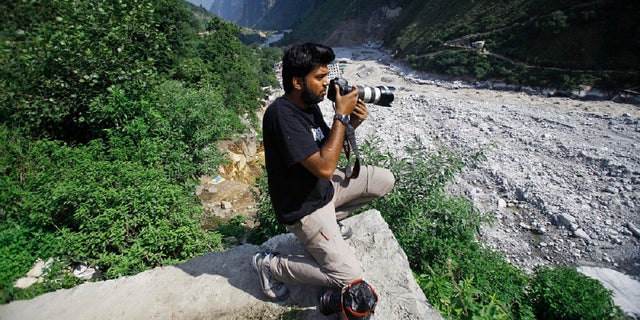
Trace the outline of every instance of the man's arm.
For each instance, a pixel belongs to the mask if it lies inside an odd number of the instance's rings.
[[[313,154],[307,158],[301,161],[302,165],[313,174],[320,179],[331,179],[337,166],[345,136],[346,129],[344,124],[338,120],[334,120],[329,137],[326,143],[321,147],[319,151]],[[345,96],[341,96],[336,83],[336,114],[341,114],[348,115],[352,113],[356,107],[358,92],[357,88]]]

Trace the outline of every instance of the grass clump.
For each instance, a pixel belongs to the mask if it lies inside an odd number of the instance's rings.
[[[535,276],[531,282],[531,290],[529,294],[535,314],[537,319],[557,319],[561,320],[578,319],[624,319],[624,314],[613,304],[610,291],[605,288],[596,280],[588,277],[571,268],[563,267],[552,269],[545,267],[537,267],[534,272]]]

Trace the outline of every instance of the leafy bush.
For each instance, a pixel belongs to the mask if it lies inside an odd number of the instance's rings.
[[[578,319],[625,319],[619,308],[613,304],[611,292],[605,288],[596,280],[588,277],[571,268],[563,267],[552,269],[545,267],[537,267],[534,272],[535,276],[531,282],[531,290],[530,295],[535,314],[538,319],[557,319],[561,320]]]
[[[23,166],[5,173],[12,187],[22,189],[18,201],[8,202],[14,206],[6,208],[5,221],[8,225],[16,224],[28,227],[29,233],[9,232],[20,241],[30,241],[26,238],[40,233],[54,243],[31,243],[27,248],[31,259],[33,254],[45,251],[41,248],[51,247],[50,254],[68,257],[73,261],[87,260],[94,265],[98,265],[108,278],[141,271],[151,266],[172,263],[201,253],[220,248],[219,235],[202,232],[197,219],[201,213],[201,207],[184,187],[168,177],[163,170],[146,166],[139,162],[113,159],[105,144],[96,141],[85,147],[70,147],[55,141],[37,140],[23,147],[25,151],[22,158],[14,159]]]
[[[255,62],[253,53],[238,39],[240,28],[217,17],[213,17],[207,24],[207,33],[196,45],[194,49],[196,56],[206,63],[209,76],[200,81],[204,84],[209,85],[217,88],[224,98],[223,103],[229,108],[239,114],[254,110],[257,105],[257,100],[262,94],[259,83],[260,66]]]
[[[259,60],[263,76],[260,79],[260,86],[265,87],[263,86],[279,87],[280,85],[273,71],[274,64],[282,60],[283,50],[279,48],[275,47],[266,47],[262,48],[255,48],[258,55],[257,60]]]
[[[169,76],[184,81],[187,87],[194,85],[215,88],[226,108],[240,114],[254,110],[262,94],[259,81],[266,78],[260,64],[255,63],[268,57],[243,45],[238,38],[240,28],[217,17],[210,18],[207,25],[208,35],[198,36],[198,23],[183,1],[175,0],[154,1],[136,0],[115,2],[103,1],[57,1],[47,0],[36,6],[27,2],[13,3],[12,14],[0,9],[0,19],[9,31],[0,33],[0,62],[3,66],[0,72],[0,89],[7,94],[0,95],[0,120],[14,124],[33,136],[85,143],[96,138],[103,138],[104,130],[109,129],[125,116],[129,119],[147,112],[148,105],[139,104],[138,98]],[[126,104],[127,108],[102,110],[103,102],[113,98],[114,91],[124,92],[134,103]],[[33,14],[40,19],[20,19]],[[38,10],[47,10],[47,15]]]
[[[468,318],[488,313],[499,318],[526,318],[529,313],[524,289],[528,280],[524,273],[506,262],[504,257],[485,248],[476,242],[477,231],[482,224],[491,222],[489,216],[478,212],[467,199],[446,195],[445,185],[466,166],[472,165],[484,157],[483,150],[467,154],[441,149],[429,153],[413,148],[408,149],[408,157],[402,159],[380,152],[375,139],[363,145],[363,152],[372,164],[390,168],[396,177],[396,184],[391,193],[375,201],[372,206],[381,211],[409,259],[410,264],[429,300],[443,313],[458,318]]]
[[[228,219],[216,216],[210,216],[206,217],[205,228],[209,228],[221,234],[222,237],[232,237],[236,239],[231,241],[231,245],[235,245],[236,242],[242,240],[246,233],[249,232],[249,228],[245,224],[248,218],[244,215],[238,214]],[[229,243],[225,241],[225,245]]]
[[[246,130],[234,108],[224,104],[223,97],[216,88],[206,86],[199,89],[192,89],[186,88],[174,81],[168,81],[158,86],[155,90],[151,99],[156,109],[146,115],[146,121],[149,125],[148,132],[142,132],[142,136],[156,137],[162,141],[171,141],[175,145],[164,149],[164,156],[167,163],[167,171],[182,180],[215,170],[224,160],[224,154],[216,149],[214,143],[220,140],[228,139]]]
[[[510,310],[506,309],[506,305],[494,295],[489,296],[475,285],[473,278],[466,278],[457,281],[450,273],[448,278],[445,273],[445,275],[429,277],[423,274],[418,276],[418,282],[425,292],[438,292],[437,295],[440,299],[436,305],[440,313],[451,319],[509,319]]]
[[[158,72],[165,72],[173,62],[173,53],[182,52],[177,40],[188,33],[179,28],[184,25],[178,18],[187,19],[185,5],[179,1],[122,1],[118,2],[102,1],[39,1],[39,7],[24,1],[14,3],[13,13],[1,16],[14,33],[5,34],[10,41],[1,41],[0,60],[3,66],[0,78],[9,79],[1,89],[9,94],[0,96],[0,107],[6,111],[9,118],[22,126],[34,136],[46,136],[77,141],[88,141],[95,137],[87,109],[94,99],[102,95],[113,85],[128,83],[130,87],[141,89],[154,82]],[[32,14],[42,19],[19,19]],[[45,14],[35,12],[39,10],[49,11]]]
[[[0,278],[4,294],[3,301],[32,296],[44,290],[54,290],[55,286],[44,285],[24,290],[12,289],[12,281],[26,272],[36,258],[61,256],[73,261],[87,261],[99,267],[108,278],[139,272],[153,266],[173,263],[208,251],[222,249],[219,234],[202,231],[200,223],[201,207],[193,196],[190,178],[216,167],[222,162],[222,154],[212,146],[216,141],[228,137],[244,128],[235,112],[224,107],[220,102],[220,95],[213,89],[186,89],[173,81],[158,85],[151,97],[130,96],[126,88],[112,87],[107,96],[95,101],[93,119],[108,127],[105,140],[93,140],[85,146],[71,146],[59,141],[22,139],[15,131],[2,127],[3,149],[0,165],[2,169],[2,234],[2,261],[13,261],[0,268]],[[146,110],[145,114],[137,114],[131,110]]]
[[[251,243],[260,244],[272,237],[276,235],[288,232],[285,226],[277,221],[275,211],[272,206],[270,196],[268,192],[268,188],[266,170],[263,170],[264,175],[256,180],[256,187],[253,191],[257,202],[258,208],[256,215],[256,219],[258,223],[257,227],[250,232],[248,239]]]
[[[61,271],[74,262],[83,261],[98,267],[107,278],[132,274],[152,267],[181,261],[209,251],[222,249],[220,234],[203,229],[201,204],[193,194],[194,178],[219,167],[224,156],[215,147],[216,142],[244,132],[246,128],[240,118],[259,106],[261,79],[270,79],[264,66],[273,54],[244,47],[238,39],[233,25],[211,17],[203,19],[212,32],[208,35],[197,35],[206,28],[187,10],[186,2],[179,0],[150,1],[146,0],[102,1],[45,0],[41,1],[11,1],[0,6],[0,104],[0,250],[0,303],[32,296],[78,283]],[[56,257],[51,279],[25,290],[13,289],[13,281],[25,274],[36,259]],[[239,221],[234,220],[225,231],[238,233]]]

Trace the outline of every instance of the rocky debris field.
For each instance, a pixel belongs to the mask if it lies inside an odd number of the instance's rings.
[[[601,100],[592,100],[552,97],[520,91],[503,91],[484,89],[470,83],[437,81],[396,64],[384,52],[366,48],[340,48],[335,51],[342,64],[343,75],[351,84],[395,86],[396,90],[392,107],[369,106],[370,116],[356,131],[358,142],[374,135],[380,140],[383,148],[399,155],[406,155],[405,147],[413,145],[430,151],[442,147],[465,152],[483,150],[486,159],[474,166],[466,168],[449,187],[451,193],[467,196],[482,212],[492,212],[496,218],[495,223],[480,230],[482,241],[504,254],[509,261],[529,271],[536,265],[596,266],[613,269],[638,279],[640,273],[640,109],[637,105]],[[331,102],[326,100],[321,105],[327,117],[333,114]]]

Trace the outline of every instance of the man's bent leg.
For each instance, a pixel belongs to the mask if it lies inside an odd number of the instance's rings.
[[[335,190],[334,199],[336,207],[336,215],[338,220],[346,218],[350,213],[367,204],[377,198],[385,195],[392,189],[395,183],[395,178],[393,174],[390,170],[383,168],[371,166],[365,166],[361,168],[358,178],[352,179],[346,179],[343,171],[336,170],[332,180]]]
[[[304,283],[321,286],[339,288],[363,276],[361,266],[350,246],[344,241],[336,223],[334,208],[334,202],[330,203],[302,219],[293,225],[286,227],[302,242],[306,250],[314,257],[283,255],[277,255],[271,262],[271,270],[274,277],[279,280],[286,283]]]

